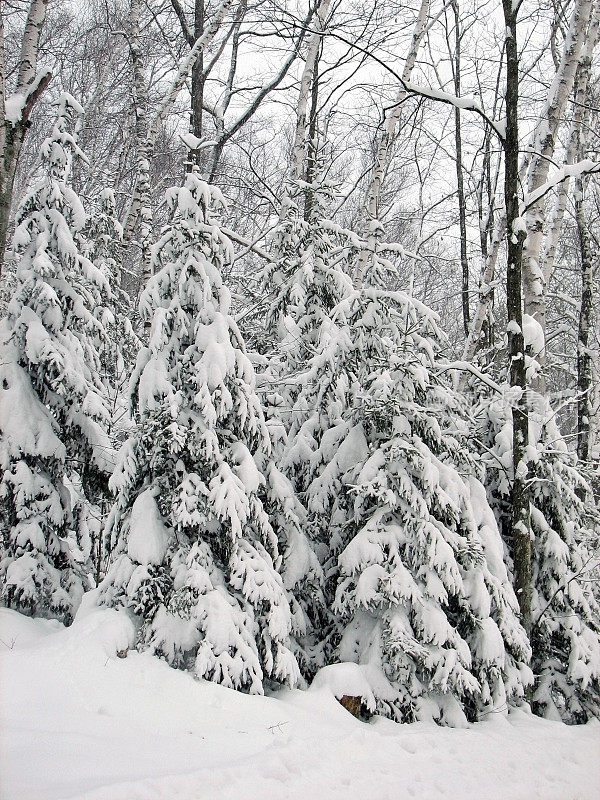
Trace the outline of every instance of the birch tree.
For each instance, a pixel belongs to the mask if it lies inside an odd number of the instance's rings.
[[[15,91],[10,96],[6,96],[6,83],[4,45],[4,26],[2,8],[0,7],[0,213],[0,276],[4,259],[15,175],[22,146],[26,135],[31,114],[37,102],[47,87],[52,76],[48,70],[38,67],[40,40],[49,0],[31,0],[29,7],[22,40]]]
[[[150,197],[150,164],[154,154],[156,140],[161,126],[183,87],[196,61],[215,38],[233,0],[222,0],[209,21],[187,54],[180,59],[174,76],[163,95],[158,107],[150,120],[148,116],[148,94],[140,45],[140,23],[142,7],[141,0],[131,0],[130,7],[128,36],[134,83],[134,102],[136,122],[137,156],[137,175],[134,194],[125,219],[123,241],[126,246],[131,240],[135,229],[139,224],[142,285],[146,282],[150,274],[150,240],[152,229],[152,211]]]
[[[531,194],[540,188],[547,180],[550,166],[555,150],[557,132],[563,117],[566,104],[573,89],[577,69],[588,34],[592,10],[592,0],[575,0],[561,60],[549,91],[548,99],[540,115],[532,140],[532,154],[527,177],[527,193]],[[543,199],[529,206],[526,215],[527,240],[524,251],[523,270],[524,305],[526,313],[534,318],[545,333],[546,323],[546,306],[545,295],[546,277],[540,269],[540,256],[543,242],[545,213]],[[543,390],[546,383],[540,375],[536,385]],[[543,361],[544,356],[543,352],[534,354],[538,361]]]
[[[401,116],[402,105],[409,94],[407,84],[410,80],[420,46],[426,33],[430,4],[430,0],[422,0],[414,27],[410,46],[404,65],[401,84],[393,106],[384,119],[382,131],[377,144],[372,173],[367,192],[366,211],[369,228],[366,238],[367,247],[361,253],[357,263],[355,278],[356,285],[360,285],[365,275],[371,255],[376,250],[378,238],[381,232],[380,209],[382,187],[385,174],[389,165],[390,151]]]

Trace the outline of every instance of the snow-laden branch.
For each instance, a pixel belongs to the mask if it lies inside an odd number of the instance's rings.
[[[460,371],[469,372],[486,385],[501,395],[505,390],[491,378],[489,376],[482,372],[469,362],[465,361],[454,361],[442,365],[440,371],[456,370]]]
[[[568,179],[581,177],[582,175],[600,173],[600,162],[596,162],[590,159],[585,159],[573,164],[566,164],[556,172],[543,184],[533,191],[525,195],[522,205],[522,210],[525,211],[532,207],[550,191],[564,181]]]
[[[48,85],[52,77],[52,72],[48,69],[43,69],[38,72],[32,82],[26,87],[24,91],[15,93],[6,98],[4,120],[14,126],[21,125],[27,122],[32,109],[36,102]]]
[[[265,260],[273,264],[275,260],[272,255],[262,248],[256,243],[223,226],[220,226],[221,230],[227,237],[251,251],[255,253]],[[235,260],[236,260],[242,256],[238,255]]]

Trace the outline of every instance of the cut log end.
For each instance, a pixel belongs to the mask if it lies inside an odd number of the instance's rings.
[[[343,707],[356,717],[360,716],[359,715],[362,703],[362,699],[361,696],[353,696],[343,695],[339,700],[339,701]]]

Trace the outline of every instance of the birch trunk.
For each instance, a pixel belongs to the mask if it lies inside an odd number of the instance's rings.
[[[584,193],[586,178],[582,176],[576,179],[575,196],[575,216],[580,250],[582,286],[578,330],[577,355],[577,384],[578,394],[577,417],[577,452],[581,461],[586,462],[591,461],[593,439],[592,434],[593,404],[593,362],[590,344],[590,334],[593,311],[593,282],[594,278],[593,259],[593,248],[588,226],[584,211]]]
[[[301,77],[299,95],[296,111],[296,127],[292,154],[293,160],[293,179],[298,180],[303,180],[305,176],[305,171],[307,140],[307,118],[310,99],[314,82],[314,74],[322,40],[322,33],[325,29],[327,19],[331,5],[331,0],[320,0],[316,12],[316,18],[314,27],[317,32],[313,33],[309,41],[307,54]]]
[[[151,206],[145,195],[150,195],[149,171],[157,137],[161,126],[189,76],[194,64],[214,39],[227,12],[234,0],[223,0],[214,13],[188,54],[180,60],[175,77],[167,90],[150,124],[148,117],[148,95],[140,46],[140,28],[141,0],[130,0],[130,50],[133,64],[136,116],[136,135],[138,147],[138,172],[134,194],[123,225],[123,242],[125,246],[129,243],[139,222],[140,226],[140,245],[144,259],[146,236],[150,236],[152,225]],[[149,272],[149,268],[142,260],[142,276]]]
[[[133,198],[124,229],[123,244],[125,248],[132,239],[135,229],[139,229],[140,264],[140,284],[138,292],[145,286],[151,273],[150,260],[150,252],[152,233],[152,213],[150,183],[150,161],[148,111],[149,107],[148,92],[141,49],[141,37],[140,22],[142,6],[141,0],[131,0],[129,22],[129,44],[132,63],[133,79],[135,128],[137,155],[137,175]]]
[[[6,99],[5,90],[4,32],[2,10],[0,6],[0,257],[0,277],[4,261],[15,175],[20,154],[26,134],[31,113],[38,99],[46,88],[52,77],[49,71],[38,72],[37,65],[41,32],[45,21],[46,9],[49,0],[31,0],[26,21],[21,48],[15,96]]]
[[[574,164],[578,157],[580,134],[586,106],[589,99],[589,90],[591,73],[592,57],[593,52],[599,40],[600,30],[600,4],[592,14],[592,19],[575,78],[575,98],[573,116],[569,136],[566,157],[566,164]],[[568,178],[560,184],[549,230],[545,238],[540,263],[545,285],[549,285],[554,269],[555,258],[566,207],[570,183]]]
[[[590,49],[590,42],[595,40],[593,22],[586,40],[586,29],[581,30],[585,18],[589,20],[591,5],[590,0],[577,0],[564,50],[563,57],[543,112],[530,140],[528,151],[524,156],[519,170],[520,180],[528,180],[528,192],[545,182],[554,146],[556,134],[568,97],[572,90],[578,62],[582,54],[583,43],[587,42],[586,50]],[[540,272],[539,261],[540,257],[543,205],[543,200],[529,212],[527,219],[527,249],[524,254],[523,277],[525,292],[525,311],[537,317],[545,331],[545,301],[543,290],[546,280],[546,273]],[[463,360],[471,362],[477,350],[492,294],[488,289],[493,280],[500,245],[503,240],[506,227],[506,216],[502,215],[497,218],[489,253],[484,263],[480,280],[480,298],[469,332],[463,353]],[[464,388],[466,377],[463,373],[458,386]],[[596,31],[598,11],[596,7],[595,19]],[[538,225],[539,231],[532,230]]]
[[[527,176],[527,192],[531,193],[546,182],[550,164],[554,154],[557,132],[565,111],[567,101],[572,92],[576,73],[588,31],[592,8],[592,0],[575,0],[568,33],[564,45],[561,61],[549,92],[548,98],[535,130],[533,141],[533,152]],[[536,319],[545,333],[546,325],[546,304],[545,277],[540,267],[540,259],[544,229],[544,199],[528,209],[526,216],[527,238],[523,256],[524,311]],[[543,392],[545,387],[542,375],[537,380],[536,388]],[[533,354],[542,364],[544,359],[542,354]]]

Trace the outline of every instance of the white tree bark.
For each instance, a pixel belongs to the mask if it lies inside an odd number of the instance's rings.
[[[150,275],[150,251],[152,232],[152,212],[150,186],[150,134],[148,120],[149,99],[141,50],[141,35],[140,22],[142,7],[141,0],[130,0],[129,29],[128,33],[130,53],[132,62],[136,143],[137,151],[137,173],[134,193],[124,228],[123,242],[125,247],[131,240],[137,226],[139,230],[139,241],[141,266],[140,273],[140,287],[144,287]]]
[[[562,60],[550,90],[548,98],[521,162],[520,179],[527,182],[529,192],[545,183],[554,150],[557,130],[563,116],[567,100],[572,91],[578,64],[581,58],[584,41],[589,48],[590,39],[585,39],[592,6],[591,0],[576,0],[568,35],[565,43]],[[546,279],[540,268],[543,222],[543,199],[527,214],[527,229],[528,235],[524,252],[523,268],[524,300],[526,313],[536,316],[545,329],[545,303],[544,290]],[[463,351],[463,361],[471,361],[477,350],[484,322],[488,313],[489,303],[492,293],[489,288],[493,281],[500,246],[503,240],[506,223],[505,214],[497,217],[489,253],[482,270],[480,281],[480,298]],[[464,388],[467,377],[463,372],[458,383],[459,388]]]
[[[148,118],[148,94],[140,45],[140,19],[142,8],[141,0],[131,0],[130,5],[129,34],[129,44],[133,68],[136,117],[136,134],[138,151],[136,184],[133,197],[123,224],[123,245],[128,245],[138,224],[140,228],[140,245],[142,257],[142,285],[144,285],[150,272],[150,245],[152,225],[152,213],[150,199],[150,163],[154,153],[155,143],[161,126],[183,87],[197,59],[208,47],[214,39],[227,12],[234,0],[222,0],[202,33],[188,53],[180,60],[176,74],[165,94],[162,101],[151,122]]]
[[[598,43],[600,34],[600,5],[596,5],[593,12],[589,30],[581,57],[575,80],[575,101],[565,160],[568,165],[575,163],[579,156],[578,151],[581,128],[586,105],[589,99],[589,91],[593,51]],[[554,270],[555,258],[569,193],[570,179],[567,179],[560,185],[549,229],[545,237],[540,259],[540,267],[547,287]]]
[[[0,8],[0,274],[1,274],[5,250],[16,167],[27,130],[29,118],[35,104],[51,80],[52,74],[47,70],[38,71],[37,66],[41,32],[44,25],[48,0],[31,0],[26,21],[21,48],[16,88],[15,93],[7,99],[5,92],[4,31],[1,4]]]
[[[549,92],[547,101],[537,123],[533,137],[532,155],[527,176],[527,193],[531,194],[547,181],[549,169],[555,150],[557,131],[564,115],[567,101],[573,90],[576,73],[589,29],[592,9],[592,0],[575,0],[568,33],[565,40],[561,61]],[[543,241],[545,209],[543,199],[526,212],[527,241],[524,249],[523,266],[524,310],[538,321],[544,332],[546,325],[545,277],[540,267],[540,255]]]
[[[310,38],[304,66],[301,77],[299,95],[296,111],[296,126],[293,149],[293,178],[297,180],[303,180],[306,158],[308,120],[307,115],[316,64],[322,39],[331,5],[331,0],[320,0],[316,10],[314,27],[316,31]]]

